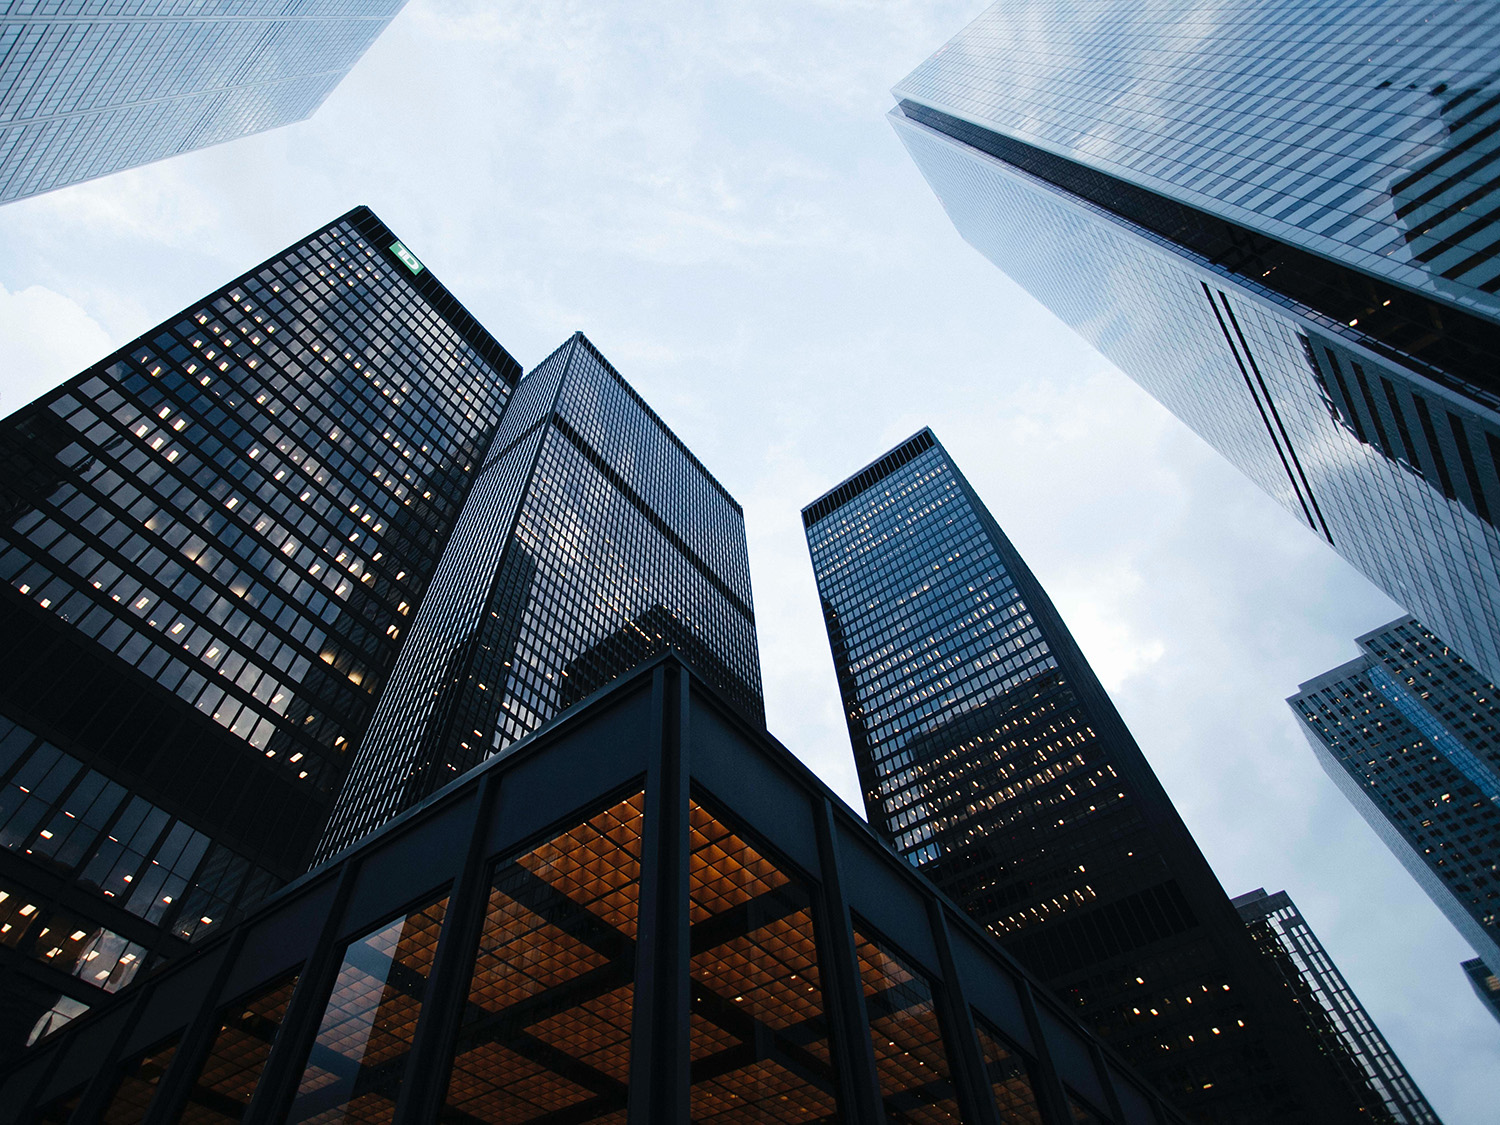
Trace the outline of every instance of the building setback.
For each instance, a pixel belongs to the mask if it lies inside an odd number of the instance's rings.
[[[1495,1018],[1500,1021],[1500,978],[1479,957],[1462,962],[1462,966],[1476,995]]]
[[[1289,988],[1271,973],[1142,754],[1039,584],[930,430],[922,431],[802,510],[869,823],[1073,1007],[1077,1015],[1200,1122],[1328,1122],[1362,1120],[1365,1108],[1379,1104],[1372,1090],[1343,1081],[1299,1016]]]
[[[989,9],[896,87],[891,122],[963,237],[1091,343],[1385,592],[1444,636],[1492,680],[1500,679],[1500,285],[1500,53],[1500,6],[1488,2],[1446,9],[1443,19],[1407,0],[1207,0],[1186,5],[1178,0],[1007,0]]]
[[[1396,1125],[1441,1125],[1438,1118],[1285,890],[1270,894],[1259,888],[1232,900],[1260,950],[1299,995],[1302,1012],[1333,1058],[1358,1069],[1353,1081],[1366,1083],[1382,1097],[1384,1114],[1372,1117]]]
[[[668,653],[468,774],[263,905],[251,919],[50,1040],[0,1079],[0,1121],[311,1121],[617,1122],[717,1125],[748,1121],[898,1125],[962,1120],[980,1125],[1185,1125],[1186,1121],[916,872],[899,860],[794,756]]]
[[[174,956],[303,870],[457,516],[521,368],[371,212],[361,207],[336,220],[0,422],[0,1056],[127,983],[141,966]]]
[[[54,0],[48,4],[10,3],[0,6],[0,103],[5,109],[0,131],[0,204],[307,118],[320,106],[404,4],[404,0],[220,0]]]
[[[651,655],[671,645],[693,660],[752,721],[763,724],[764,716],[743,514],[739,506],[580,332],[521,380],[484,459],[482,468],[318,849],[324,860]]]
[[[1288,700],[1323,769],[1485,962],[1500,965],[1500,704],[1489,681],[1420,622],[1407,616],[1357,638],[1363,655],[1306,683]]]

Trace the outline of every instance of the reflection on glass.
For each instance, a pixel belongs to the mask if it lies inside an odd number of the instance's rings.
[[[185,1125],[218,1125],[242,1120],[282,1022],[296,982],[294,978],[273,986],[226,1010],[208,1058],[189,1097],[189,1101],[180,1120]]]
[[[975,1026],[989,1084],[994,1097],[1001,1122],[1007,1125],[1043,1125],[1025,1063],[1017,1052],[1004,1044],[1000,1036],[976,1019]]]
[[[384,926],[354,942],[347,948],[291,1111],[288,1122],[385,1122],[392,1116],[448,900],[444,898]]]
[[[100,1118],[102,1125],[135,1125],[143,1119],[160,1080],[170,1064],[177,1048],[180,1036],[173,1036],[170,1040],[144,1053],[125,1065],[119,1085]]]
[[[856,930],[855,937],[879,1085],[890,1125],[936,1125],[940,1123],[957,1123],[960,1119],[930,983],[883,943]]]
[[[808,891],[696,802],[690,803],[691,1043],[692,1061],[691,1118],[698,1123],[838,1122],[835,1075],[831,1062]]]
[[[527,1123],[565,1110],[568,1122],[623,1122],[628,1088],[643,797],[638,793],[518,856],[497,864],[442,1117],[444,1122]]]

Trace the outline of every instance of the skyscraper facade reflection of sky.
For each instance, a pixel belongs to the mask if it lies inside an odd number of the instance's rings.
[[[930,430],[922,431],[805,508],[803,517],[870,825],[980,922],[1018,959],[1076,1006],[1078,1014],[1191,1114],[1204,1121],[1363,1121],[1361,1108],[1380,1104],[1370,1089],[1336,1070],[1267,966],[1142,754],[1039,584]]]
[[[898,85],[891,122],[963,237],[1051,309],[1379,586],[1445,637],[1493,679],[1500,679],[1500,363],[1500,106],[1500,4],[1442,7],[1407,2],[1110,0],[1035,0],[995,5]]]
[[[44,4],[15,0],[0,5],[0,202],[7,202],[303,119],[317,109],[399,11],[406,0],[215,0],[57,0]]]

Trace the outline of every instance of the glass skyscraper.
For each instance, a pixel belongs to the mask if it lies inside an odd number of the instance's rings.
[[[1323,769],[1487,964],[1500,964],[1500,705],[1494,685],[1417,620],[1404,617],[1358,638],[1362,656],[1303,684],[1289,701]]]
[[[50,0],[0,0],[0,203],[10,201],[307,118],[321,105],[399,10],[406,0]]]
[[[1372,1114],[1372,1120],[1388,1121],[1395,1125],[1440,1125],[1439,1119],[1285,890],[1268,895],[1262,887],[1232,900],[1263,953],[1299,995],[1301,1010],[1331,1056],[1357,1069],[1353,1080],[1367,1083],[1380,1095],[1384,1106]]]
[[[303,870],[458,515],[521,368],[372,213],[362,207],[331,223],[0,422],[0,1054],[127,983],[141,966],[176,955]]]
[[[581,333],[575,335],[521,381],[483,460],[481,470],[318,849],[319,859],[327,858],[667,646],[676,648],[759,727],[765,722],[744,521],[740,506]]]
[[[1500,294],[1500,3],[1437,5],[1401,0],[1007,0],[992,7],[896,87],[891,122],[963,237],[1084,337],[1392,597],[1448,639],[1492,679],[1500,679]]]
[[[1364,1120],[1380,1099],[1332,1063],[1304,1022],[1285,983],[1271,973],[1191,836],[1040,585],[930,430],[923,430],[802,510],[869,823],[1070,1004],[1080,1017],[1197,1120],[1207,1122],[1327,1122]]]
[[[1469,979],[1474,993],[1496,1019],[1500,1021],[1500,977],[1488,967],[1480,957],[1462,962],[1462,967]]]

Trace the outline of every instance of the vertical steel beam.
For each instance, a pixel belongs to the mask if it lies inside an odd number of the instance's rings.
[[[121,1077],[120,1072],[121,1055],[124,1045],[142,1014],[154,990],[148,985],[137,990],[128,1015],[94,1077],[87,1085],[78,1105],[70,1119],[70,1125],[92,1125],[97,1121],[112,1099]]]
[[[1072,1125],[1073,1119],[1066,1092],[1052,1056],[1040,1019],[1033,989],[1029,980],[1021,976],[1016,982],[1025,1022],[1036,1050],[1035,1091],[1043,1119],[1051,1125]]]
[[[628,1125],[689,1125],[689,883],[688,874],[689,844],[687,739],[690,686],[688,672],[674,661],[665,661],[653,674],[653,741],[646,779],[639,897],[628,1113]]]
[[[144,1118],[141,1125],[162,1125],[179,1120],[216,1036],[220,1011],[220,996],[242,948],[249,930],[248,925],[234,928],[227,941],[222,960],[207,991],[200,999],[197,1011],[190,1019],[174,1057]]]
[[[931,932],[937,950],[942,979],[935,993],[937,1012],[944,1034],[962,1119],[975,1125],[1000,1125],[982,1053],[979,1046],[971,1010],[965,995],[952,952],[951,938],[945,908],[936,897],[927,897],[926,902]]]
[[[408,1055],[395,1110],[394,1125],[415,1125],[438,1120],[446,1094],[455,1042],[465,1008],[477,950],[489,898],[489,857],[484,849],[500,787],[498,771],[490,770],[480,780],[476,788],[468,847],[452,889],[432,967],[423,995],[423,1006]]]
[[[338,941],[345,911],[352,893],[359,865],[358,860],[351,858],[343,861],[328,913],[302,971],[264,1069],[241,1125],[280,1125],[287,1118],[299,1078],[313,1042],[342,959],[344,944]]]
[[[839,1089],[844,1117],[853,1125],[885,1125],[886,1120],[867,1017],[850,912],[842,883],[832,802],[825,797],[815,798],[814,816],[820,867],[820,930],[823,953],[821,971],[825,1006],[832,1032],[833,1055],[839,1075]]]

